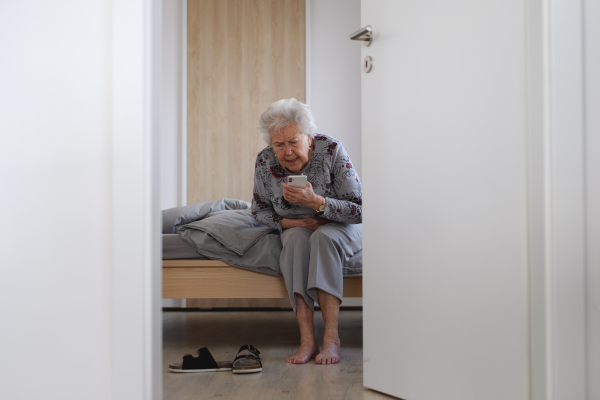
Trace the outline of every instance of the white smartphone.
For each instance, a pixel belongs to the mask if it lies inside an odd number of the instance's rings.
[[[287,179],[286,183],[291,186],[299,188],[305,188],[307,183],[307,176],[303,175],[291,175],[293,176],[288,176]]]

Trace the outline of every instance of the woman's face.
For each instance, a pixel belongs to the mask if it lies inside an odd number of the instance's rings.
[[[290,123],[281,129],[279,133],[271,131],[271,144],[280,164],[285,168],[293,172],[300,172],[306,165],[310,157],[310,150],[312,146],[312,138],[302,133],[296,124]]]

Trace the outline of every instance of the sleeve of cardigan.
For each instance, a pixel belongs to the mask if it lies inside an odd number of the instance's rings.
[[[334,161],[332,164],[332,184],[337,198],[326,198],[326,205],[323,217],[327,219],[339,222],[354,224],[362,223],[362,186],[359,178],[351,162],[350,158],[342,144],[338,142],[333,155]]]
[[[264,181],[265,177],[261,166],[257,166],[255,170],[253,197],[251,207],[252,215],[258,222],[277,230],[281,233],[282,231],[282,217],[277,214],[274,210],[267,194],[266,185],[270,183]]]

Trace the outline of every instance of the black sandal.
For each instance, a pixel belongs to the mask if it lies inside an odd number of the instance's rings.
[[[247,373],[262,372],[262,361],[259,355],[260,351],[253,346],[248,344],[242,346],[233,362],[233,373],[239,374],[243,373]],[[252,354],[239,354],[244,351],[247,351]]]
[[[232,371],[232,362],[216,362],[210,352],[205,346],[197,351],[199,357],[194,357],[191,355],[184,355],[182,363],[174,363],[169,365],[169,371],[178,373],[199,372],[211,372]]]

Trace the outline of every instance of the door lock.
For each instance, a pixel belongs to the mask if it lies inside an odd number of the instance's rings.
[[[365,73],[369,73],[371,70],[373,65],[373,61],[371,57],[370,56],[366,56],[364,59],[363,64],[363,69]]]

